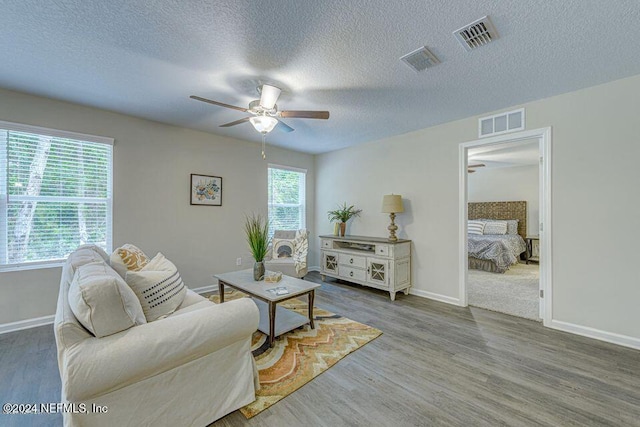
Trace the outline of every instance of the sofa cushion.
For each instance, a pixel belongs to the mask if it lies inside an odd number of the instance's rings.
[[[146,254],[140,249],[134,245],[130,244],[126,244],[116,249],[111,255],[110,260],[111,267],[124,279],[127,271],[138,271],[148,264],[150,260]]]
[[[144,267],[138,271],[127,271],[126,276],[126,282],[136,294],[139,300],[148,323],[149,322],[163,318],[174,312],[183,301],[187,290],[175,265],[165,258],[163,254],[159,253]]]
[[[104,260],[80,265],[76,270],[68,292],[68,299],[71,310],[80,323],[96,337],[104,337],[127,329],[135,325],[140,325],[146,323],[142,308],[136,296],[120,276],[107,266]]]

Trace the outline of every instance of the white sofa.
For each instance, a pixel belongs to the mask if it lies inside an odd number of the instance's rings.
[[[259,314],[255,303],[245,298],[217,305],[189,290],[182,304],[170,317],[141,325],[101,338],[96,338],[75,318],[68,301],[68,291],[76,269],[86,263],[99,261],[108,265],[108,258],[105,252],[94,246],[83,246],[70,255],[63,268],[54,327],[58,353],[58,362],[62,383],[62,403],[84,404],[87,413],[64,413],[64,426],[205,426],[217,419],[255,400],[255,389],[259,386],[256,366],[250,349],[252,333],[257,329]],[[105,414],[90,413],[94,404],[108,409]],[[82,412],[82,406],[76,406],[77,412]]]

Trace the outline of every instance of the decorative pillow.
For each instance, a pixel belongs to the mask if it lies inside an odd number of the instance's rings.
[[[294,239],[278,239],[274,238],[272,242],[272,258],[275,260],[280,260],[284,259],[291,260],[293,256],[294,252]]]
[[[503,235],[507,233],[508,226],[506,221],[493,221],[491,222],[486,222],[484,227],[483,234],[488,235]]]
[[[484,230],[485,224],[485,223],[481,221],[471,220],[469,221],[468,222],[468,234],[482,235]]]
[[[135,325],[147,323],[142,308],[135,294],[119,275],[101,261],[89,263],[78,267],[75,273],[68,292],[68,299],[71,310],[80,323],[96,337],[104,337],[127,329]]]
[[[518,226],[519,220],[515,219],[511,220],[506,220],[486,219],[477,219],[477,221],[483,221],[488,223],[491,222],[506,222],[507,224],[507,232],[506,234],[514,235],[518,234]]]
[[[163,318],[174,312],[179,305],[183,302],[187,290],[175,265],[165,258],[163,254],[159,253],[144,267],[138,271],[127,271],[126,276],[126,282],[133,290],[138,298],[147,321],[149,322]]]
[[[148,264],[150,260],[142,250],[131,244],[125,244],[113,252],[110,258],[111,267],[124,279],[127,271],[138,271]]]

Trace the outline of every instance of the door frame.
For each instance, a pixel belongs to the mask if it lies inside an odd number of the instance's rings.
[[[552,236],[551,205],[551,147],[552,137],[551,126],[532,130],[517,132],[465,142],[459,145],[459,234],[461,243],[459,249],[459,297],[460,305],[464,307],[468,306],[467,290],[468,270],[468,246],[467,231],[468,209],[467,202],[468,176],[467,169],[468,163],[467,159],[468,149],[476,147],[509,143],[517,144],[532,139],[538,139],[540,156],[539,169],[539,227],[540,249],[540,289],[543,293],[543,298],[540,298],[540,311],[543,325],[549,327],[552,319],[552,299],[553,295],[552,278],[552,247],[551,240]]]

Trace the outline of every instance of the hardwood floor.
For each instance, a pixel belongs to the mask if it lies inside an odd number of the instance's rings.
[[[640,351],[633,350],[545,328],[536,322],[475,308],[461,308],[413,296],[398,295],[395,302],[390,301],[386,292],[330,281],[316,291],[316,305],[383,330],[383,335],[350,355],[297,391],[250,420],[237,411],[217,421],[213,426],[331,426],[354,425],[397,426],[453,425],[457,426],[534,425],[566,426],[575,425],[640,426]],[[58,375],[52,326],[0,335],[0,402],[57,402],[60,397],[60,381]],[[0,426],[61,425],[61,417],[41,415],[0,415]],[[310,273],[307,279],[321,283],[318,273]]]

